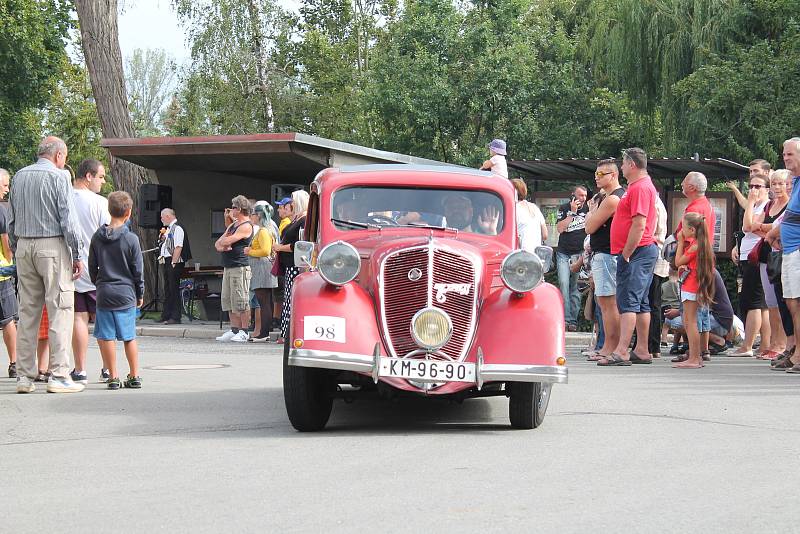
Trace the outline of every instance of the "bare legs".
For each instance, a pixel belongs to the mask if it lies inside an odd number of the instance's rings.
[[[703,366],[701,352],[701,336],[698,330],[697,323],[697,319],[698,305],[696,301],[691,301],[687,300],[683,302],[683,317],[684,327],[688,339],[689,347],[688,360],[676,364],[672,367],[681,368],[699,368]]]
[[[605,339],[603,347],[599,352],[602,356],[609,356],[618,344],[619,340],[619,314],[616,302],[616,296],[598,296],[596,298],[601,309],[601,314]]]
[[[613,352],[625,360],[629,360],[629,354],[628,350],[634,329],[636,330],[637,338],[637,343],[633,351],[640,359],[647,360],[651,358],[648,348],[648,339],[650,320],[650,312],[645,312],[637,314],[632,312],[627,312],[619,314],[620,329],[619,327],[620,337],[618,343]]]
[[[15,322],[12,320],[2,328],[2,332],[3,340],[7,350],[9,359],[9,363],[16,363],[16,345],[17,331]]]
[[[89,323],[89,316],[88,312],[74,312],[72,344],[74,359],[75,371],[81,373],[85,371],[86,354],[88,349],[89,335],[88,327]]]
[[[769,343],[765,345],[762,338],[762,353],[769,351],[773,351],[779,353],[783,352],[786,348],[786,335],[783,328],[779,310],[777,307],[768,308],[769,326],[771,334]]]
[[[111,378],[118,378],[116,362],[116,350],[115,341],[111,340],[98,340],[104,367],[108,369],[110,374]],[[131,376],[139,376],[138,363],[138,348],[136,340],[132,340],[123,342],[126,358],[128,362]]]

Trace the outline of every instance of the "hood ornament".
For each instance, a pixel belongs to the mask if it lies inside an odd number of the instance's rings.
[[[439,283],[434,285],[434,289],[436,292],[436,301],[440,303],[446,302],[446,294],[451,292],[461,295],[468,295],[471,288],[472,284],[453,284]]]

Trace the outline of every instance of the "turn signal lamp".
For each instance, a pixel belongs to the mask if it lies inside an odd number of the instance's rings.
[[[556,361],[557,365],[562,366],[566,365],[566,361],[565,357],[561,356],[562,357],[558,357]]]
[[[298,338],[299,339],[295,339],[293,343],[294,348],[298,349],[302,348],[304,343],[303,340]]]

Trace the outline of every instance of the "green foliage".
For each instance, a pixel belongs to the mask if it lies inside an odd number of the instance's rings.
[[[152,136],[162,134],[162,115],[172,92],[176,69],[175,63],[171,56],[163,49],[136,49],[126,62],[126,81],[129,98],[129,108],[131,117],[136,134],[140,136]]]
[[[15,170],[31,162],[35,154],[35,148],[41,133],[40,118],[38,112],[48,101],[65,58],[65,43],[71,23],[68,3],[60,0],[0,0],[0,93],[0,123],[4,132],[0,136],[0,166]]]

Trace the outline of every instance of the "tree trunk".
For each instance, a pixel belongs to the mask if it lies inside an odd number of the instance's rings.
[[[117,13],[117,0],[75,0],[74,4],[78,15],[84,54],[104,138],[134,138],[135,134],[129,113],[122,59],[119,43]],[[158,181],[146,169],[109,155],[110,171],[116,189],[128,192],[133,197],[132,226],[139,237],[144,249],[150,248],[157,239],[157,232],[137,226],[139,191],[140,184]],[[156,298],[152,293],[157,274],[157,265],[151,254],[146,254],[144,264],[145,285],[146,291],[145,300]]]

